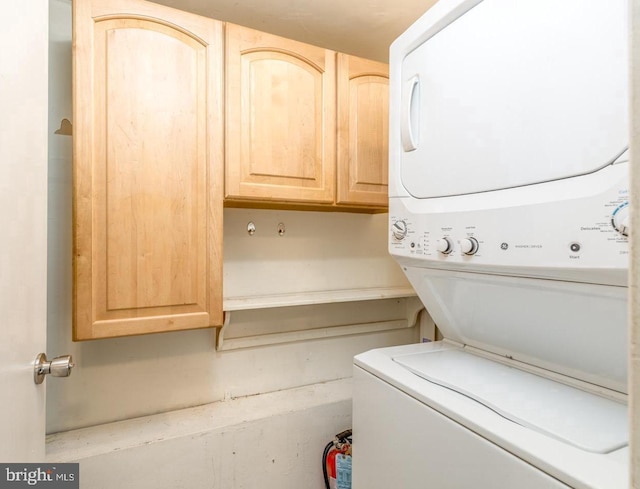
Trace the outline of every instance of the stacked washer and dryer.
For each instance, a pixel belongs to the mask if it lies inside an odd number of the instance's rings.
[[[625,0],[440,0],[391,46],[390,174],[389,247],[441,332],[444,340],[371,351],[355,357],[353,414],[354,432],[353,489],[453,489],[626,488],[628,484],[627,366],[628,180],[628,54],[627,5]]]

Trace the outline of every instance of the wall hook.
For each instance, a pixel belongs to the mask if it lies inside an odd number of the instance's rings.
[[[64,135],[68,135],[71,136],[72,134],[72,124],[68,119],[64,118],[65,119],[62,119],[60,124],[60,128],[55,131],[54,134]]]

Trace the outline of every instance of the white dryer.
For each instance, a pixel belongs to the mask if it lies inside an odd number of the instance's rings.
[[[445,338],[441,341],[371,351],[355,357],[353,413],[354,442],[353,489],[581,488],[615,489],[628,487],[627,367],[628,171],[627,3],[623,0],[441,0],[391,45],[389,247]]]

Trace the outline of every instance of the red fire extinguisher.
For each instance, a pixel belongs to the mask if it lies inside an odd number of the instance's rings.
[[[349,429],[337,434],[333,440],[327,444],[324,450],[322,462],[324,479],[326,489],[351,489],[351,460],[352,438],[352,430]]]

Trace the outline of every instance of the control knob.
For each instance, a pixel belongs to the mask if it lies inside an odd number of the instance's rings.
[[[624,236],[628,236],[630,228],[629,215],[629,203],[625,202],[614,211],[612,215],[612,225],[618,232]]]
[[[479,245],[478,241],[474,237],[465,238],[460,240],[460,247],[462,252],[467,255],[474,255],[478,251]]]
[[[443,237],[443,238],[437,240],[436,244],[436,248],[440,253],[447,254],[451,253],[453,249],[453,243],[451,239],[447,237]]]
[[[393,223],[392,228],[392,234],[395,239],[399,241],[403,240],[407,236],[408,230],[406,222],[402,220],[398,220]]]

